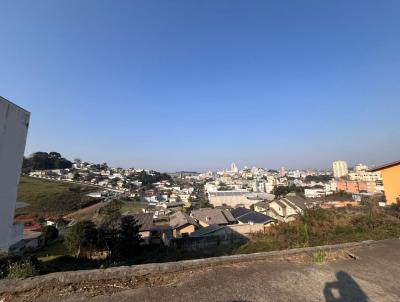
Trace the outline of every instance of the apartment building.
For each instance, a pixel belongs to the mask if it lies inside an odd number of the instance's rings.
[[[340,191],[344,191],[349,193],[358,194],[362,192],[375,193],[380,192],[377,188],[376,183],[373,181],[362,181],[342,180],[338,180],[337,183],[337,190]]]
[[[348,166],[346,161],[334,161],[332,165],[333,175],[335,178],[339,178],[347,175],[348,173]]]

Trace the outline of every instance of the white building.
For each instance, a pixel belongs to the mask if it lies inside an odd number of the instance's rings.
[[[238,169],[235,163],[232,163],[230,166],[230,172],[234,173],[238,173]]]
[[[208,196],[210,204],[214,206],[228,206],[233,207],[240,206],[249,207],[253,204],[263,200],[261,198],[257,198],[257,194],[252,194],[251,192],[241,191],[215,191],[213,192],[208,192]]]
[[[5,99],[0,96],[0,189],[0,249],[4,250],[8,250],[10,246],[16,243],[22,239],[23,225],[14,225],[14,213],[16,206],[16,201],[21,170],[30,116],[28,112]]]
[[[286,197],[274,200],[269,203],[269,207],[265,214],[279,221],[287,222],[295,220],[295,215],[302,214],[304,210],[312,206],[307,200],[299,196],[287,195]]]
[[[355,172],[366,171],[368,170],[368,166],[367,166],[363,164],[359,164],[355,166],[354,169]]]
[[[305,189],[304,192],[306,198],[315,198],[322,197],[326,196],[326,194],[324,189],[314,188],[308,188],[310,189]]]
[[[346,161],[334,161],[332,165],[333,174],[334,178],[340,178],[340,177],[348,175],[348,166]]]

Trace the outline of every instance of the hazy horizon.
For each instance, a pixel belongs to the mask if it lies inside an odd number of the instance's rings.
[[[91,1],[3,1],[0,5],[2,48],[0,59],[0,95],[31,112],[26,154],[38,151],[57,151],[70,160],[77,157],[89,162],[106,162],[113,166],[146,168],[161,171],[202,171],[227,169],[232,161],[241,166],[272,168],[329,168],[334,160],[346,160],[350,166],[359,163],[374,165],[399,160],[400,131],[398,114],[400,110],[400,1],[355,1],[337,2],[303,1],[296,2],[195,1],[106,2]]]

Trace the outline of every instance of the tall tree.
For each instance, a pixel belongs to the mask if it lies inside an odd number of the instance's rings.
[[[139,252],[140,242],[142,241],[141,236],[139,233],[140,226],[137,221],[131,216],[126,216],[121,218],[118,240],[118,244],[117,249],[119,255],[126,258],[134,256]]]
[[[102,244],[109,252],[112,258],[116,255],[116,250],[118,243],[117,241],[118,237],[120,220],[121,216],[121,212],[122,202],[118,200],[114,199],[108,205],[104,207],[101,211],[102,218],[100,224],[100,240]]]

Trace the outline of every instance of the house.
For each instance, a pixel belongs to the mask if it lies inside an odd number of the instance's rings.
[[[202,209],[195,210],[191,212],[191,215],[201,226],[206,227],[210,225],[216,224],[219,225],[226,225],[236,223],[236,219],[234,218],[229,210],[214,209],[208,208],[200,208]]]
[[[240,224],[260,224],[265,225],[274,223],[274,219],[268,216],[258,212],[242,207],[238,207],[238,208],[232,210],[231,212],[233,216],[238,222]]]
[[[150,242],[151,233],[152,231],[155,227],[152,213],[137,213],[133,214],[129,213],[124,215],[125,216],[132,216],[137,222],[140,226],[139,231],[139,233],[144,241],[143,240],[143,244],[149,244]]]
[[[210,204],[214,206],[229,205],[227,206],[235,207],[239,205],[246,206],[244,207],[249,207],[256,202],[261,201],[257,198],[257,195],[246,191],[241,190],[239,191],[218,191],[208,192],[208,196]]]
[[[260,202],[259,202],[253,205],[254,209],[254,211],[264,214],[267,214],[267,212],[269,209],[269,203],[262,201]]]
[[[249,238],[251,234],[259,232],[264,232],[264,225],[260,224],[252,224],[254,225],[246,224],[222,225],[215,225],[215,224],[207,227],[201,228],[197,230],[190,235],[191,238],[208,237],[219,237],[220,239],[231,240],[233,239],[240,242]]]
[[[288,194],[284,197],[273,201],[269,203],[269,210],[267,211],[267,215],[279,221],[286,222],[293,221],[298,214],[302,214],[305,209],[313,205],[305,199],[299,196],[291,195]]]
[[[190,237],[197,237],[216,236],[221,236],[226,235],[231,233],[230,229],[227,229],[226,226],[222,225],[213,224],[206,227],[201,228],[191,234]]]
[[[389,163],[369,170],[369,172],[375,172],[379,171],[381,172],[384,188],[386,198],[386,202],[388,205],[393,204],[400,202],[400,160],[395,162]]]
[[[177,212],[170,216],[170,222],[169,224],[172,230],[172,234],[174,238],[186,237],[187,236],[194,232],[195,230],[199,228],[199,224],[192,217],[185,213],[181,212]]]

